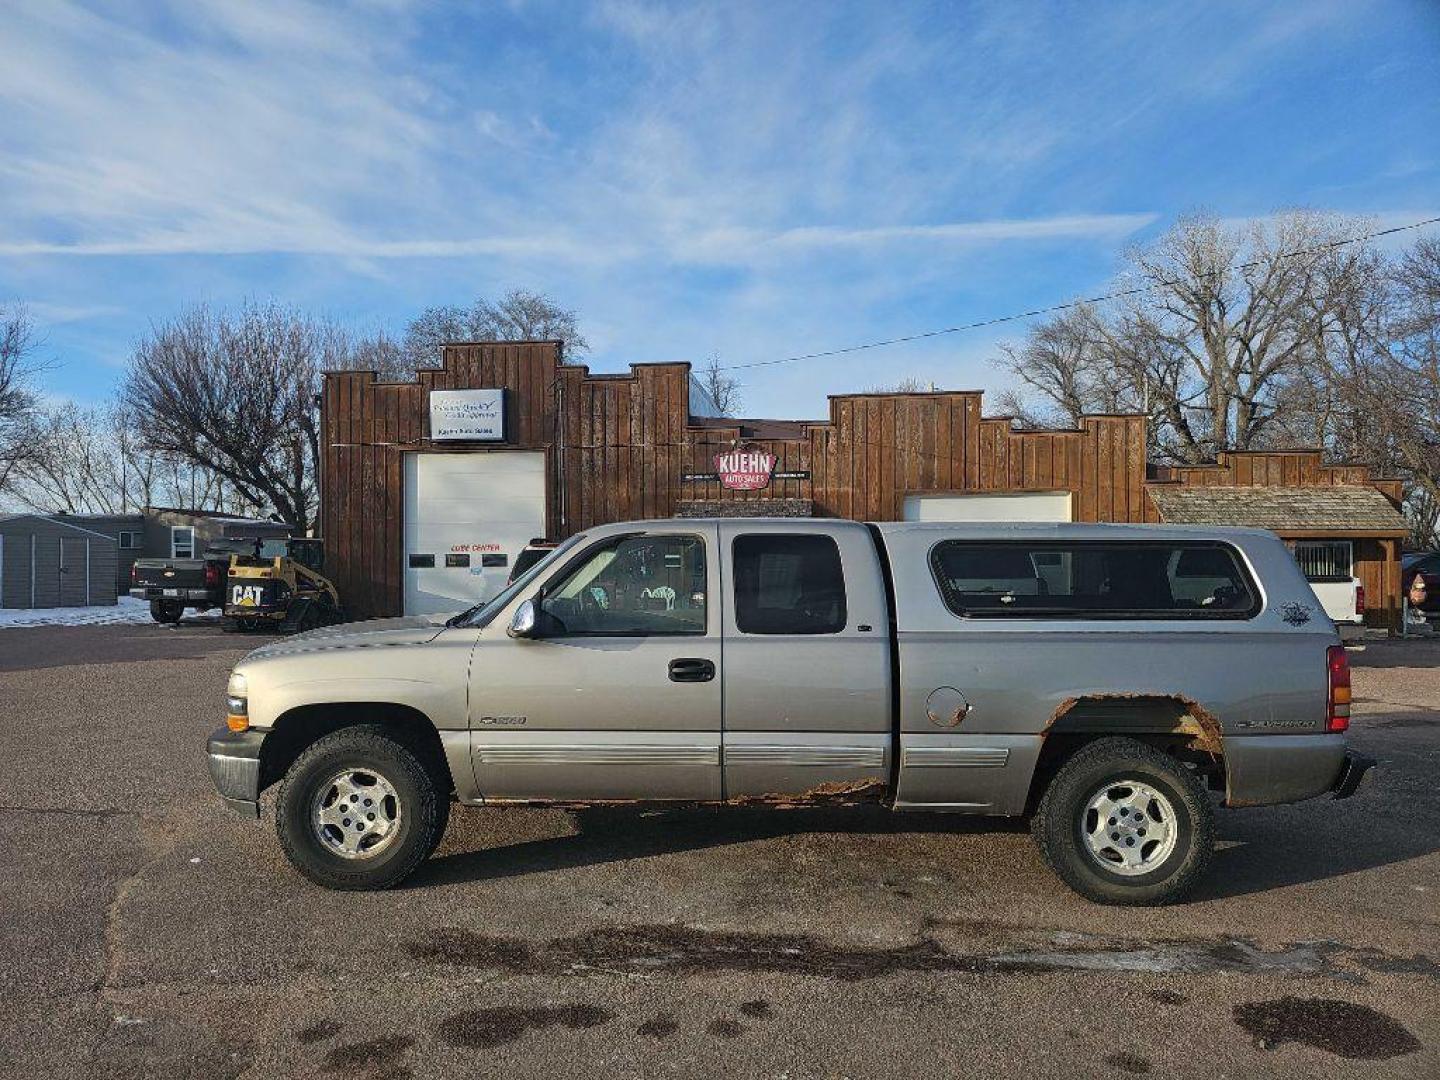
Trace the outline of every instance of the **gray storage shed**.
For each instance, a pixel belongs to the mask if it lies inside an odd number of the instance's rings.
[[[116,604],[117,600],[118,545],[114,537],[38,514],[0,515],[0,608],[42,608]]]
[[[120,595],[125,595],[130,587],[131,569],[137,558],[150,557],[154,554],[169,555],[168,550],[153,553],[144,550],[146,519],[143,513],[123,514],[71,514],[60,512],[49,516],[56,521],[77,526],[112,538],[117,541],[118,555],[116,570],[116,586]]]

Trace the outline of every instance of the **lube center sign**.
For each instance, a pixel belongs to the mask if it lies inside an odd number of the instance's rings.
[[[430,436],[433,441],[503,441],[505,437],[505,392],[503,388],[432,390],[429,395],[430,423]]]

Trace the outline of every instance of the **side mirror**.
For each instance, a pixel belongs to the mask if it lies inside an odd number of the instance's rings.
[[[517,639],[532,639],[538,637],[539,615],[539,609],[535,599],[527,599],[519,605],[512,617],[506,631],[510,637]]]

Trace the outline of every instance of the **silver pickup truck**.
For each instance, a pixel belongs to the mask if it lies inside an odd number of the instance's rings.
[[[452,800],[475,805],[679,802],[786,806],[879,803],[896,810],[1030,816],[1040,853],[1064,882],[1099,903],[1154,904],[1179,899],[1205,871],[1214,844],[1214,801],[1236,808],[1353,793],[1371,762],[1346,750],[1350,692],[1347,656],[1291,554],[1274,535],[1259,531],[1099,525],[863,524],[844,520],[722,520],[629,522],[590,529],[567,540],[490,602],[454,616],[379,620],[317,631],[264,646],[245,657],[229,679],[227,723],[208,742],[211,773],[224,799],[249,816],[259,816],[259,793],[278,782],[277,834],[299,872],[330,889],[385,888],[410,875],[440,843]]]

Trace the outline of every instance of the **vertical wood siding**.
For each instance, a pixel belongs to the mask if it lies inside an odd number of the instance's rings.
[[[875,520],[901,519],[906,494],[1070,491],[1077,521],[1153,522],[1156,513],[1145,494],[1144,419],[1138,416],[1092,416],[1075,431],[1018,431],[1004,418],[983,418],[979,391],[832,396],[826,421],[797,425],[795,438],[742,440],[776,455],[778,472],[809,471],[810,479],[777,480],[761,492],[729,492],[717,482],[683,482],[681,474],[714,472],[713,456],[742,441],[741,428],[691,425],[688,363],[634,365],[628,375],[593,375],[582,365],[562,365],[557,342],[447,345],[441,369],[420,371],[412,383],[383,383],[370,372],[327,373],[322,396],[321,518],[329,569],[353,618],[398,613],[403,606],[403,454],[408,451],[442,452],[541,449],[547,452],[547,532],[556,538],[614,520],[669,517],[678,500],[810,499],[816,515]],[[431,389],[506,387],[506,443],[429,443],[428,394]],[[1349,483],[1344,468],[1321,466],[1316,461],[1245,466],[1282,482]],[[1217,483],[1203,468],[1183,470],[1182,482]]]

